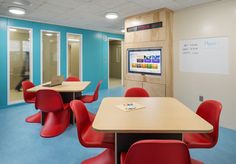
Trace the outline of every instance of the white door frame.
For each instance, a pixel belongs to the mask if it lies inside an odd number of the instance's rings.
[[[58,34],[57,41],[58,45],[57,46],[57,61],[58,59],[57,68],[57,75],[60,75],[61,74],[60,67],[60,54],[61,54],[60,52],[61,46],[60,42],[61,34],[59,31],[45,30],[40,30],[40,45],[41,43],[40,50],[40,70],[41,78],[40,80],[42,85],[43,81],[43,32],[49,32]]]
[[[66,65],[67,63],[66,70],[67,68],[66,74],[67,78],[69,74],[69,66],[68,53],[69,55],[68,50],[68,42],[69,44],[68,39],[68,35],[75,35],[80,36],[80,41],[79,45],[80,43],[79,61],[80,59],[79,64],[80,71],[79,73],[79,77],[82,82],[83,78],[83,61],[82,63],[83,59],[83,36],[82,34],[74,33],[67,32],[66,35],[66,56],[67,54],[66,58],[67,62]]]
[[[118,38],[108,37],[108,89],[109,87],[109,82],[110,84],[109,80],[110,66],[109,68],[110,60],[110,40],[116,40],[121,41],[121,84],[123,87],[123,49],[124,43],[123,45],[124,41],[125,40]]]
[[[18,101],[15,101],[11,102],[10,99],[10,92],[9,94],[10,90],[10,28],[20,29],[25,30],[29,30],[30,46],[30,50],[29,59],[30,57],[29,63],[30,61],[29,66],[29,71],[30,79],[28,80],[33,81],[33,30],[32,28],[28,28],[15,26],[8,26],[7,29],[7,104],[10,105],[11,105],[24,102],[24,100],[23,99]]]

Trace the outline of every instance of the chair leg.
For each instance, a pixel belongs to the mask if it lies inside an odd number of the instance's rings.
[[[94,157],[88,159],[82,162],[82,164],[115,164],[115,157],[114,150],[110,149],[107,149],[98,155]]]
[[[26,118],[25,121],[29,123],[41,123],[41,112],[39,112]]]
[[[69,125],[70,119],[70,115],[69,110],[62,110],[64,111],[55,112],[51,112],[47,113],[47,117],[45,121],[45,123],[40,133],[41,136],[45,138],[48,138],[57,136],[64,132]]]

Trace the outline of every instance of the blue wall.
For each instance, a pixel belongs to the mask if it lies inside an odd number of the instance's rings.
[[[108,37],[123,39],[123,35],[114,34],[102,32],[81,29],[62,26],[54,25],[14,19],[0,17],[0,108],[7,107],[7,26],[13,26],[27,28],[32,28],[33,32],[33,82],[36,84],[40,84],[40,66],[41,68],[40,59],[40,49],[41,45],[40,40],[40,30],[47,30],[56,31],[60,32],[60,46],[61,70],[61,74],[66,78],[66,66],[67,62],[66,53],[66,33],[73,33],[82,34],[83,38],[83,46],[82,51],[83,57],[83,81],[91,81],[91,84],[85,92],[93,91],[96,85],[99,80],[103,80],[102,88],[108,88],[108,82],[107,84],[108,74]]]

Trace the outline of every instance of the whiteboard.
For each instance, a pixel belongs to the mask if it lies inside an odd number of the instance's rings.
[[[213,38],[204,38],[198,39],[180,40],[179,47],[180,45],[180,59],[180,71],[183,72],[207,73],[226,74],[230,73],[229,72],[229,64],[228,59],[229,53],[228,42],[229,42],[227,37],[217,37]]]

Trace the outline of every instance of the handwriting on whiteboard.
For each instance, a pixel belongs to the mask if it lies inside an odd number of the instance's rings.
[[[179,55],[180,53],[180,71],[185,72],[207,73],[213,73],[228,74],[229,70],[228,61],[228,38],[226,37],[216,37],[214,38],[207,38],[195,39],[181,40],[180,43],[180,50]]]

